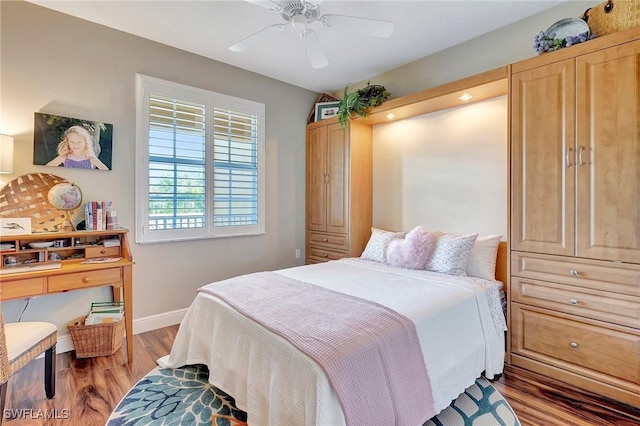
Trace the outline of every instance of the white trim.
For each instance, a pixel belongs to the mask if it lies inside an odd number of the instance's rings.
[[[172,311],[137,319],[133,321],[133,335],[138,334],[162,328],[171,325],[180,324],[186,313],[189,308],[184,308],[184,309]]]
[[[158,329],[172,325],[180,324],[186,313],[188,308],[177,310],[137,319],[133,321],[133,335],[138,334]],[[75,350],[70,333],[65,335],[59,335],[57,339],[56,353],[63,353]]]

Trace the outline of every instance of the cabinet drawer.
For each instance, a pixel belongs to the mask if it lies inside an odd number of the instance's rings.
[[[313,232],[307,232],[307,238],[308,244],[313,245],[319,247],[325,247],[330,249],[339,250],[348,250],[348,235],[340,235],[323,233]]]
[[[112,269],[107,269],[74,273],[63,275],[52,276],[48,278],[48,292],[56,292],[101,285],[117,283],[121,281],[120,268],[110,268]]]
[[[622,263],[608,262],[574,258],[518,252],[511,252],[511,274],[519,277],[530,278],[582,287],[635,296],[640,296],[640,266]]]
[[[640,366],[638,362],[640,355],[640,331],[556,313],[514,303],[512,307],[512,352],[581,374],[603,379],[602,374],[636,384],[640,384]]]
[[[85,258],[107,257],[112,256],[120,256],[120,247],[111,247],[97,246],[95,247],[89,247],[85,249]]]
[[[637,328],[640,326],[640,298],[624,295],[544,282],[517,277],[513,277],[511,281],[511,295],[512,301],[556,310],[563,312]]]
[[[5,300],[16,298],[27,297],[35,295],[39,295],[45,293],[45,278],[32,278],[29,279],[10,281],[3,279],[2,280],[0,291],[0,299]]]
[[[307,254],[308,252],[308,259],[313,262],[322,262],[332,260],[337,260],[342,258],[347,257],[347,253],[338,251],[327,250],[313,247],[308,247]]]

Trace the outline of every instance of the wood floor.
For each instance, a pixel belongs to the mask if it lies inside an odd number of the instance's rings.
[[[126,354],[121,350],[112,356],[76,360],[72,352],[57,355],[56,398],[46,401],[43,383],[43,359],[36,360],[9,380],[6,409],[23,417],[5,419],[4,426],[35,425],[64,425],[103,426],[112,410],[122,397],[139,379],[156,366],[155,361],[169,352],[178,327],[172,326],[134,336],[134,362],[130,366],[126,362]],[[640,425],[640,409],[599,398],[554,381],[514,368],[507,367],[503,376],[493,384],[508,401],[524,426],[537,426],[612,425],[621,426]]]

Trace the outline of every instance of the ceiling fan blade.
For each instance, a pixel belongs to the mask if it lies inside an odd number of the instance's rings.
[[[301,38],[305,39],[304,40],[305,46],[305,52],[313,68],[316,69],[322,68],[328,65],[328,61],[316,34],[313,30],[308,30],[301,33]]]
[[[248,49],[254,45],[269,37],[271,35],[278,32],[284,30],[284,25],[280,24],[274,24],[259,31],[247,37],[235,44],[229,47],[228,49],[234,52],[242,52]]]
[[[260,7],[271,10],[281,10],[281,6],[280,5],[277,1],[267,0],[245,0],[245,1],[253,4]]]
[[[327,14],[320,17],[322,24],[328,27],[337,28],[349,31],[378,37],[387,38],[394,32],[394,25],[392,22],[374,19],[360,17],[356,17],[341,15]]]

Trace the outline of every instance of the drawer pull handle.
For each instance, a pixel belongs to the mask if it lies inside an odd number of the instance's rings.
[[[82,280],[82,282],[87,283],[90,281],[89,277],[83,277]]]
[[[329,255],[325,253],[323,256],[325,258],[329,257],[327,256]]]
[[[570,345],[573,348],[578,348],[578,343],[574,342],[571,342]]]
[[[578,300],[576,299],[570,299],[570,303],[573,305],[577,305],[578,304]]]
[[[577,276],[578,275],[578,271],[576,270],[570,270],[570,274],[573,276]]]
[[[328,238],[323,238],[323,242],[328,242]]]
[[[107,252],[105,250],[101,250],[100,252],[101,254],[105,254]]]

